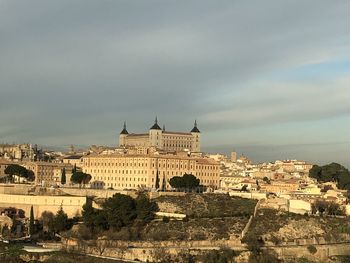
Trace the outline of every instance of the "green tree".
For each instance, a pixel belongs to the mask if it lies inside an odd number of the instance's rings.
[[[271,183],[269,178],[265,176],[263,179],[264,182],[268,184],[270,184]]]
[[[248,192],[248,185],[244,184],[246,185],[243,185],[240,191],[241,192]]]
[[[315,165],[311,168],[309,172],[309,176],[316,179],[317,181],[322,183],[327,182],[333,182],[337,183],[337,187],[340,189],[350,190],[350,173],[348,169],[347,169],[343,166],[337,163],[332,163],[327,165],[321,166]]]
[[[159,210],[158,206],[156,202],[152,201],[144,194],[140,194],[136,199],[136,207],[137,219],[142,221],[143,223],[147,223],[153,220],[154,216],[154,213],[158,211]]]
[[[31,173],[24,167],[16,164],[12,164],[8,166],[7,166],[4,172],[10,177],[10,181],[13,182],[14,182],[14,176],[23,177],[21,178],[26,178],[26,179],[30,177]]]
[[[109,226],[115,229],[120,230],[122,227],[131,225],[136,217],[137,217],[135,200],[129,196],[117,193],[110,198],[109,197],[102,206],[106,216]]]
[[[31,206],[30,213],[29,229],[29,234],[32,235],[35,233],[34,217],[33,206]]]
[[[41,220],[43,225],[43,229],[45,232],[52,233],[54,232],[54,217],[55,217],[53,213],[49,211],[43,211],[41,215]]]
[[[189,174],[185,174],[181,177],[179,176],[175,176],[171,178],[169,182],[171,186],[172,187],[178,189],[187,189],[192,190],[198,187],[200,182],[201,181],[194,176],[195,175]]]
[[[160,185],[159,186],[160,181],[159,176],[159,172],[157,171],[156,175],[155,188],[158,189],[159,189]]]
[[[66,173],[65,166],[62,170],[61,180],[61,184],[63,185],[66,184]]]
[[[79,186],[80,188],[82,184],[84,185],[90,182],[91,178],[92,178],[91,175],[83,172],[77,171],[78,172],[74,172],[71,177],[71,181],[74,183],[79,184]]]
[[[88,200],[88,201],[83,207],[83,209],[82,214],[84,223],[93,233],[96,228],[98,228],[102,230],[107,230],[109,227],[105,214],[104,210],[99,210],[92,207],[92,200]]]
[[[63,210],[62,205],[59,210],[56,214],[54,218],[53,225],[55,233],[58,233],[64,230],[68,229],[69,224],[68,223],[68,217],[66,213]]]
[[[212,250],[208,252],[202,256],[201,261],[204,263],[227,263],[234,262],[234,258],[238,255],[234,251],[228,248],[222,248],[219,250]]]

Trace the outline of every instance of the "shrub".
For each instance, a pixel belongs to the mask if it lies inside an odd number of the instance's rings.
[[[310,244],[307,248],[309,252],[309,253],[313,254],[317,253],[317,248],[315,246],[311,245]]]

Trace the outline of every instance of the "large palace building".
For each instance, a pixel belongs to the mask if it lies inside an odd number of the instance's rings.
[[[189,132],[179,132],[169,131],[165,130],[164,126],[162,130],[158,124],[157,117],[152,127],[150,128],[148,133],[138,134],[133,133],[129,134],[126,128],[126,123],[124,123],[124,127],[119,136],[119,146],[122,147],[134,146],[135,147],[155,147],[162,150],[167,151],[181,151],[186,149],[192,152],[200,152],[200,132],[195,121],[193,129]]]
[[[101,155],[88,155],[83,158],[83,172],[93,175],[90,183],[92,188],[134,189],[145,188],[155,188],[157,175],[160,181],[160,188],[170,189],[169,180],[175,176],[181,176],[186,173],[195,175],[200,180],[200,184],[215,189],[219,188],[220,181],[220,164],[211,158],[195,157],[188,156],[188,153],[180,153],[176,154],[168,154],[164,155],[150,154],[123,154]]]

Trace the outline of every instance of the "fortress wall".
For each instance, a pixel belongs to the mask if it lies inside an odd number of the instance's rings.
[[[59,210],[61,206],[65,213],[67,213],[68,217],[73,217],[77,215],[81,215],[82,210],[82,206],[86,203],[86,197],[70,196],[44,196],[22,195],[18,195],[0,194],[0,207],[14,207],[25,211],[25,216],[29,218],[31,206],[33,206],[34,216],[36,219],[39,218],[44,211],[49,211],[55,214]]]

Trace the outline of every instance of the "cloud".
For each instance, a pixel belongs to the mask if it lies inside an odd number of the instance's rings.
[[[0,4],[0,116],[1,120],[0,135],[4,141],[30,141],[46,144],[115,144],[118,131],[125,119],[132,131],[145,131],[151,125],[155,114],[171,130],[186,130],[191,128],[193,120],[197,118],[204,135],[212,142],[216,140],[218,144],[231,143],[229,132],[234,133],[238,129],[244,130],[251,127],[258,130],[263,126],[286,122],[311,122],[349,115],[347,68],[323,76],[319,74],[310,79],[302,79],[294,74],[298,70],[307,73],[302,67],[314,67],[321,63],[331,68],[334,61],[349,60],[350,38],[348,32],[350,3],[344,2],[315,1],[303,2],[270,0],[262,2],[230,1],[215,2],[211,1],[147,1],[143,2],[123,1],[30,1],[2,0]],[[215,137],[215,131],[226,135],[219,138]]]

